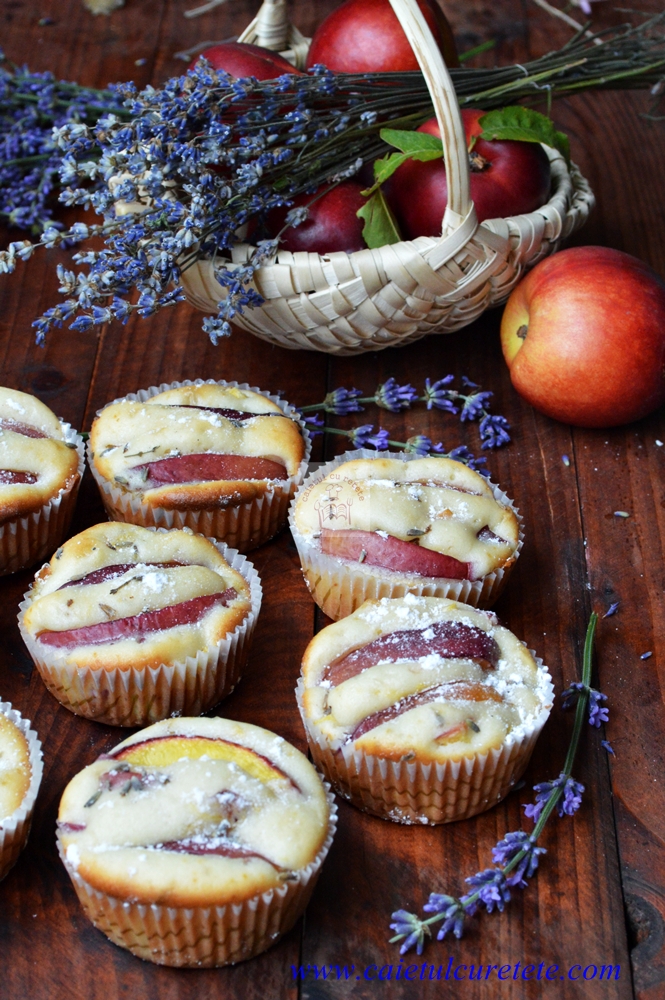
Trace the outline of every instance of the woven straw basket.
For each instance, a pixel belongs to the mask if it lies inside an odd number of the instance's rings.
[[[562,155],[547,147],[553,175],[550,201],[530,214],[478,223],[470,192],[467,144],[454,87],[439,50],[415,0],[390,0],[414,51],[428,85],[442,136],[449,195],[440,238],[423,238],[351,253],[335,252],[322,256],[314,253],[279,251],[274,260],[256,271],[254,284],[265,303],[234,318],[235,324],[259,337],[286,348],[315,350],[344,355],[408,344],[430,333],[448,333],[468,325],[487,308],[504,302],[524,270],[557,249],[560,243],[585,221],[595,201],[589,185],[574,164],[569,169]],[[239,40],[287,50],[283,53],[302,66],[308,42],[288,24],[285,0],[266,0],[258,15]],[[216,279],[212,263],[203,258],[182,274],[187,299],[203,312],[214,313],[226,292]],[[232,263],[241,264],[251,256],[253,248],[241,243],[232,251]]]

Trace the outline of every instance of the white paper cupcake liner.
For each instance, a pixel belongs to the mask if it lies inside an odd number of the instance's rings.
[[[84,446],[83,438],[66,422],[60,421],[65,441],[76,448],[79,460],[76,479],[71,486],[62,489],[46,504],[28,516],[9,521],[0,527],[0,576],[16,572],[46,559],[60,544],[68,531],[75,508],[80,483],[85,469]]]
[[[19,808],[9,817],[0,821],[0,880],[2,880],[16,862],[28,839],[34,807],[43,774],[43,760],[40,742],[36,732],[30,728],[30,722],[22,717],[18,711],[12,708],[11,703],[0,701],[0,713],[8,717],[24,735],[28,743],[30,755],[31,779],[28,790]]]
[[[512,500],[496,485],[488,481],[495,500],[512,510],[518,520],[519,532],[518,545],[509,564],[475,581],[427,577],[403,574],[359,563],[348,563],[320,551],[315,542],[309,541],[298,530],[295,523],[295,509],[300,497],[313,485],[317,484],[343,463],[356,459],[376,459],[388,454],[367,449],[357,449],[338,456],[309,475],[297,491],[291,504],[289,515],[290,528],[300,557],[304,578],[313,599],[329,618],[336,620],[346,617],[367,600],[402,597],[409,593],[419,596],[445,598],[480,608],[488,608],[496,601],[523,546],[523,520]],[[399,454],[390,452],[388,458],[410,461],[422,456],[410,453]]]
[[[123,901],[92,888],[67,862],[58,835],[58,850],[85,912],[91,922],[115,944],[128,950],[137,957],[157,964],[178,967],[205,968],[229,965],[251,958],[268,948],[292,928],[307,906],[335,833],[337,820],[337,808],[328,785],[325,785],[330,814],[325,842],[313,861],[296,873],[298,878],[239,903],[216,907],[167,907]]]
[[[262,600],[261,581],[252,563],[243,555],[221,543],[210,539],[232,568],[242,575],[250,587],[250,611],[242,622],[215,645],[181,661],[152,668],[106,669],[75,666],[66,662],[67,651],[47,649],[26,631],[23,621],[25,613],[33,598],[33,587],[27,592],[20,606],[19,625],[22,637],[47,688],[62,705],[74,713],[109,725],[126,726],[144,725],[174,716],[197,716],[210,709],[230,694],[237,684],[247,660]]]
[[[130,492],[124,491],[103,477],[96,468],[88,447],[88,460],[90,468],[100,490],[102,500],[110,519],[127,522],[147,527],[182,528],[187,527],[198,533],[221,540],[241,552],[246,552],[266,542],[286,525],[289,504],[306,473],[312,445],[306,425],[296,408],[279,397],[247,384],[233,381],[197,379],[154,386],[115,400],[107,405],[124,401],[141,402],[168,390],[186,386],[210,384],[252,391],[269,399],[299,425],[305,445],[305,454],[296,474],[282,483],[276,483],[261,497],[247,503],[228,508],[181,511],[149,506]]]
[[[551,711],[554,695],[551,677],[540,658],[532,651],[542,678],[542,708],[537,716],[508,733],[501,747],[485,753],[463,757],[459,760],[424,764],[419,762],[393,761],[355,749],[352,743],[334,747],[312,720],[307,717],[303,705],[304,682],[301,676],[296,689],[296,696],[313,761],[339,794],[361,810],[391,821],[407,824],[435,825],[469,818],[498,804],[521,777],[528,764],[538,737]]]

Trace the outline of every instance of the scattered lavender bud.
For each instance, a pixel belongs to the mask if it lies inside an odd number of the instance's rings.
[[[570,460],[569,455],[566,454],[562,455],[562,461],[564,465],[564,466],[569,467],[571,463],[570,464]]]
[[[613,616],[617,611],[619,607],[619,602],[613,602],[609,607],[605,614],[602,617],[605,618]]]
[[[652,657],[652,651],[648,651],[641,654],[640,659],[642,660],[646,660]]]
[[[607,752],[613,756],[616,756],[614,750],[611,745],[609,741],[605,740],[601,740],[601,745]]]
[[[614,517],[626,518],[630,517],[630,513],[625,511],[624,511],[619,510],[614,512]]]

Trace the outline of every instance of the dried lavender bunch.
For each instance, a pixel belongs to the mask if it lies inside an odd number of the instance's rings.
[[[92,123],[81,120],[57,128],[53,134],[60,153],[61,202],[93,207],[106,221],[90,228],[80,224],[65,233],[47,227],[40,242],[47,248],[85,240],[89,235],[102,236],[106,249],[79,253],[73,259],[88,272],[60,271],[62,301],[34,323],[40,343],[50,329],[66,323],[80,331],[113,319],[125,322],[134,311],[145,317],[184,298],[179,281],[182,271],[202,256],[211,257],[227,294],[216,316],[202,322],[213,342],[230,332],[230,323],[241,310],[262,304],[260,296],[250,287],[254,271],[276,251],[275,240],[261,240],[243,263],[229,261],[240,225],[290,202],[290,197],[327,183],[337,183],[387,151],[379,132],[387,123],[399,129],[414,128],[433,113],[422,74],[336,75],[322,69],[309,76],[288,75],[275,81],[234,80],[200,63],[195,71],[139,93],[133,84],[118,84],[112,91],[125,107]],[[528,64],[487,70],[463,68],[452,71],[460,105],[490,108],[521,100],[533,101],[592,87],[660,87],[665,67],[665,12],[634,28],[626,27],[589,37],[581,33],[561,49]],[[0,255],[0,273],[14,270],[17,259],[29,259],[35,246],[22,240]],[[127,216],[116,215],[117,201],[134,207]],[[36,152],[48,170],[50,150]]]
[[[509,832],[492,850],[492,861],[501,867],[489,868],[465,880],[473,891],[459,897],[432,892],[422,910],[433,915],[424,919],[403,909],[392,913],[391,929],[396,932],[390,943],[401,941],[400,955],[414,947],[421,954],[426,940],[431,937],[433,924],[441,923],[436,940],[441,940],[451,933],[458,939],[463,936],[467,920],[483,907],[491,914],[495,908],[502,912],[511,899],[511,890],[525,887],[538,868],[540,855],[546,854],[546,849],[537,846],[537,842],[550,816],[557,809],[559,816],[573,815],[581,805],[584,786],[571,777],[587,706],[591,705],[589,721],[594,727],[607,720],[607,708],[602,708],[605,717],[599,719],[597,705],[606,697],[590,687],[593,643],[598,615],[592,612],[587,629],[583,656],[582,681],[574,684],[563,694],[568,703],[576,698],[576,714],[570,743],[564,766],[558,778],[535,786],[536,802],[525,806],[525,814],[534,820],[536,825],[530,835],[522,831]]]
[[[53,140],[53,128],[72,123],[94,124],[101,116],[112,112],[120,117],[129,117],[129,113],[111,90],[98,90],[56,80],[51,73],[34,73],[10,63],[0,49],[0,218],[7,224],[39,233],[52,222],[52,214],[60,189],[60,170],[62,166],[62,153]]]

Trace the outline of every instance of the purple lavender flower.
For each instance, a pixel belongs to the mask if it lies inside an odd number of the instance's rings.
[[[559,799],[557,805],[559,816],[573,815],[581,805],[584,786],[562,772],[558,779],[537,784],[534,788],[536,795],[535,803],[524,806],[526,816],[537,822],[543,810],[550,799],[558,790],[562,790],[563,794]]]
[[[493,449],[498,448],[511,441],[510,433],[508,433],[510,426],[506,418],[500,415],[487,414],[482,419],[479,425],[479,431],[482,444],[481,448]]]
[[[609,709],[601,704],[607,701],[607,696],[596,689],[591,688],[589,691],[589,723],[597,728],[609,721]]]
[[[538,847],[528,834],[522,831],[508,833],[492,850],[492,860],[497,864],[506,866],[524,851],[524,855],[516,866],[506,877],[507,886],[524,888],[527,884],[526,879],[532,877],[538,867],[538,862],[539,855],[547,853],[546,849]]]
[[[485,468],[486,464],[486,459],[482,457],[475,458],[467,446],[459,446],[448,453],[448,457],[454,460],[462,462],[475,471],[486,477],[489,477],[489,471]]]
[[[464,880],[473,888],[474,892],[478,891],[478,902],[486,907],[488,913],[492,912],[495,906],[502,913],[506,903],[510,902],[511,896],[505,874],[499,869],[495,868],[486,870]],[[464,903],[468,897],[463,896],[460,901]]]
[[[458,394],[453,390],[446,389],[454,379],[454,375],[449,375],[432,383],[428,378],[425,383],[424,398],[428,410],[434,408],[453,414],[458,414],[458,407],[454,405],[453,398],[456,398]]]
[[[418,399],[418,394],[415,388],[409,384],[400,386],[394,377],[390,377],[387,381],[379,385],[376,390],[374,397],[376,404],[380,407],[393,412],[399,412],[410,407],[411,403]]]
[[[349,436],[354,446],[358,448],[372,447],[378,450],[387,450],[389,437],[388,431],[380,428],[374,433],[374,425],[362,425],[349,431]]]
[[[571,708],[576,704],[579,697],[583,692],[587,691],[589,698],[589,723],[595,727],[599,728],[601,724],[609,721],[609,712],[608,708],[603,706],[603,702],[607,701],[607,696],[596,689],[592,688],[587,688],[585,684],[581,682],[574,682],[561,694],[562,704],[562,708],[566,710]]]
[[[424,435],[415,435],[407,439],[405,451],[416,454],[422,457],[432,453],[439,454],[443,453],[444,448],[442,443],[433,444],[430,438]]]
[[[313,413],[314,414],[305,415],[304,420],[307,425],[311,425],[307,427],[310,437],[314,437],[323,433],[323,431],[315,428],[323,428],[325,425],[325,421],[319,414]]]
[[[568,710],[574,706],[577,702],[579,695],[586,690],[585,684],[581,682],[573,682],[569,687],[562,692],[561,697],[561,706],[564,710]]]
[[[458,940],[463,936],[464,925],[467,914],[475,912],[475,905],[465,908],[462,900],[442,894],[431,893],[427,903],[423,907],[424,911],[442,915],[444,921],[437,934],[437,940],[443,940],[451,931]]]
[[[485,391],[483,392],[473,393],[466,397],[461,414],[460,418],[462,422],[469,421],[473,421],[485,415],[486,411],[486,406],[494,393]]]
[[[397,910],[391,916],[393,921],[390,925],[391,929],[395,931],[397,936],[404,936],[404,940],[400,948],[400,955],[404,954],[416,945],[416,954],[421,955],[423,950],[425,937],[431,935],[430,928],[415,915],[404,910]]]
[[[327,394],[324,401],[324,409],[328,412],[338,415],[345,415],[352,412],[359,412],[363,409],[358,402],[358,398],[362,396],[362,391],[354,388],[350,389],[340,387]]]

